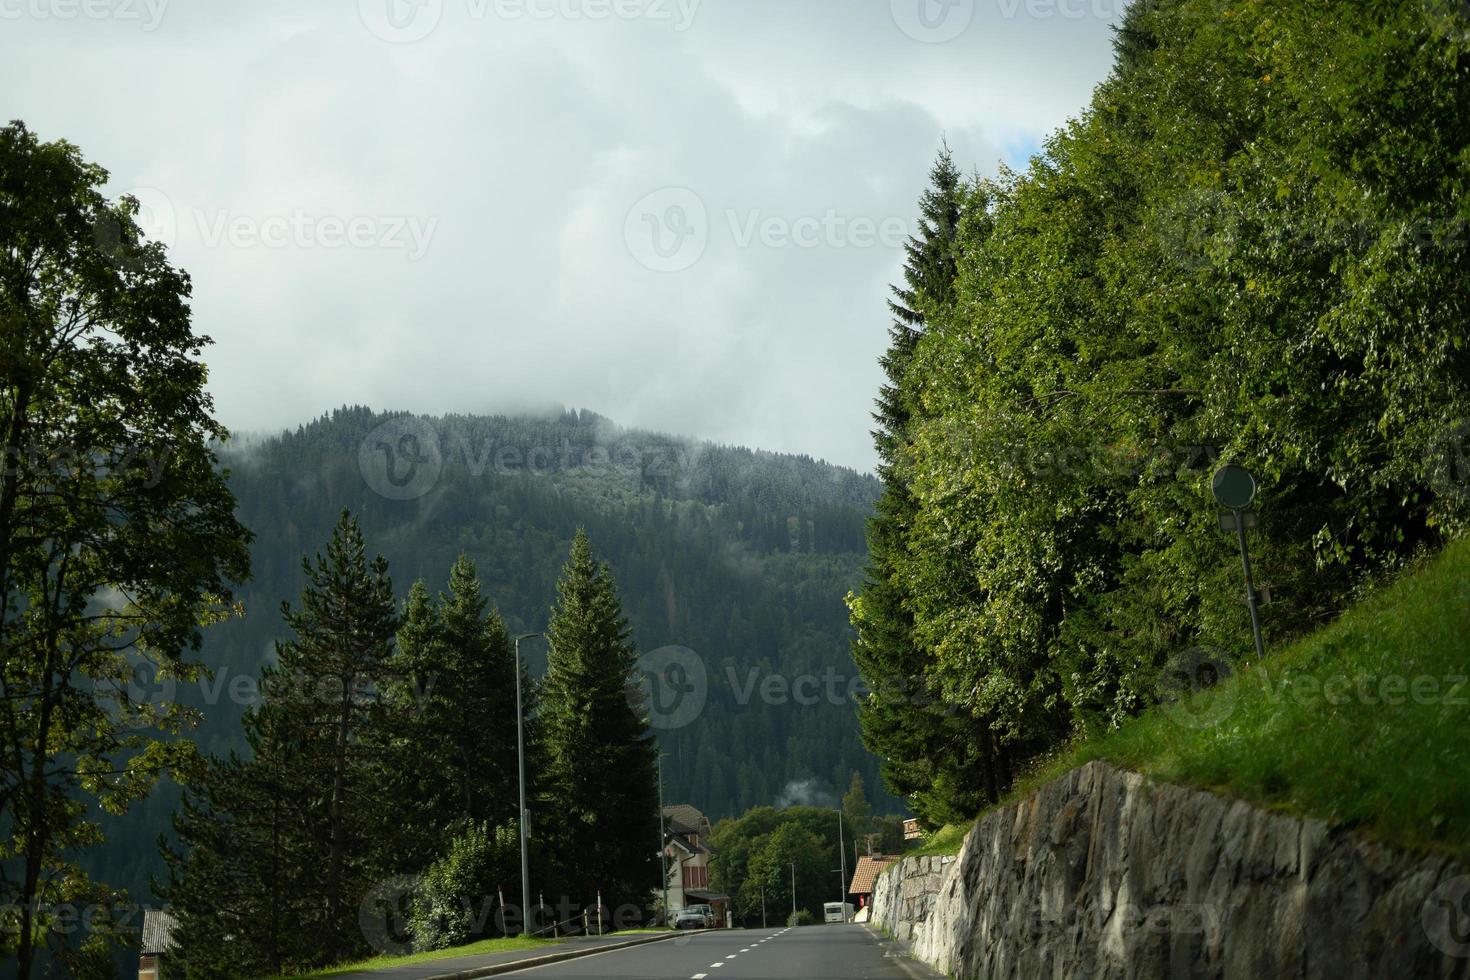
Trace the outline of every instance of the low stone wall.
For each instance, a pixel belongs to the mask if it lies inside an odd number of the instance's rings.
[[[1069,980],[1073,978],[1320,978],[1324,980],[1470,978],[1470,870],[1444,858],[1388,848],[1318,822],[1281,815],[1210,793],[1164,784],[1095,761],[978,820],[957,857],[907,858],[885,870],[874,885],[872,922],[911,945],[915,956],[941,972],[961,977]]]

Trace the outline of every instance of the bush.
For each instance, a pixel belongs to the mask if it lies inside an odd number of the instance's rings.
[[[816,920],[813,914],[809,910],[801,909],[796,914],[787,916],[788,926],[802,926],[814,924]]]
[[[492,827],[487,824],[472,826],[452,840],[446,853],[425,871],[414,904],[410,922],[415,951],[442,949],[465,944],[487,936],[501,934],[492,912],[498,902],[497,895],[504,883],[519,881],[519,854],[516,824]]]

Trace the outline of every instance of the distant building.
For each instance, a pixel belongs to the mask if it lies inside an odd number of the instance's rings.
[[[708,842],[711,831],[710,821],[699,809],[687,804],[664,806],[664,855],[668,876],[668,914],[692,905],[705,904],[713,907],[719,924],[724,925],[728,896],[710,890],[710,860],[714,853]]]
[[[905,841],[914,840],[922,839],[922,832],[917,818],[909,818],[904,820],[903,825],[903,835]]]
[[[848,891],[849,895],[856,899],[856,903],[860,909],[867,909],[877,875],[888,865],[899,859],[895,856],[872,855],[860,857],[854,871]],[[860,921],[866,918],[860,915]]]
[[[172,915],[162,910],[145,909],[140,944],[139,967],[138,976],[139,980],[160,980],[162,973],[162,963],[172,946],[172,933],[175,927],[176,921]]]

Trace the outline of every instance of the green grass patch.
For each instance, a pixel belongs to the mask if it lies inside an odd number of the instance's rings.
[[[922,845],[913,850],[904,852],[901,857],[930,856],[946,856],[959,854],[965,836],[974,824],[968,823],[963,824],[949,824],[925,835]]]
[[[401,956],[380,956],[356,962],[343,964],[308,973],[294,975],[288,980],[319,980],[358,971],[417,964],[470,955],[536,949],[557,944],[557,940],[536,939],[517,936],[485,940],[463,946]]]
[[[1170,782],[1196,785],[1285,811],[1355,826],[1384,841],[1470,857],[1470,610],[1470,538],[1453,544],[1426,566],[1375,592],[1328,626],[1190,698],[1153,709],[1106,737],[1074,746],[1029,776],[1019,793],[1089,760],[1100,759]]]

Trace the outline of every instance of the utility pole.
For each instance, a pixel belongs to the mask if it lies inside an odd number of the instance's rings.
[[[795,862],[790,863],[791,870],[792,892],[792,917],[791,924],[794,928],[797,924],[797,908],[796,887]]]
[[[837,811],[839,820],[839,827],[840,883],[839,901],[842,907],[843,923],[847,923],[846,912],[846,889],[847,879],[845,867],[845,843],[843,831],[843,813],[840,807]]]
[[[760,887],[761,908],[762,914],[762,927],[767,928],[767,915],[764,897],[763,883]]]
[[[532,929],[528,864],[528,812],[526,800],[526,785],[524,743],[524,716],[522,704],[522,686],[521,682],[522,664],[519,650],[521,640],[543,636],[538,632],[517,635],[514,639],[515,663],[515,685],[517,720],[517,746],[519,789],[519,824],[522,903],[523,936],[530,936]]]
[[[663,913],[665,925],[669,923],[669,913],[667,861],[664,814],[662,774],[662,758],[669,753],[660,752],[657,759],[658,769],[658,798],[659,850],[662,881],[663,905]]]

